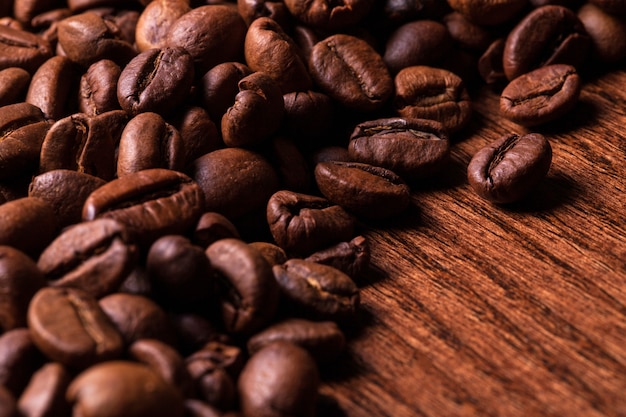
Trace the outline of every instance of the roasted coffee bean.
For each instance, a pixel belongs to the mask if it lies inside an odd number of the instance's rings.
[[[73,288],[58,288],[46,287],[36,293],[29,306],[27,319],[32,338],[36,346],[50,359],[72,368],[82,369],[99,362],[117,358],[122,354],[123,342],[119,333],[99,306],[96,298],[81,290]]]
[[[230,147],[248,147],[261,144],[277,131],[282,120],[284,109],[283,97],[279,86],[269,75],[263,72],[256,72],[241,79],[238,84],[239,92],[235,97],[234,104],[228,108],[221,120],[221,132],[224,143]]]
[[[243,46],[247,28],[246,24],[235,8],[222,4],[199,6],[184,14],[171,25],[167,35],[165,44],[170,47],[182,47],[193,57],[197,74],[204,74],[213,67],[221,63],[232,61],[240,61],[243,54]]]
[[[84,203],[89,194],[107,182],[103,179],[81,172],[69,170],[59,169],[46,172],[42,174],[35,176],[30,183],[28,189],[28,197],[36,197],[46,201],[53,210],[61,229],[67,226],[81,222],[82,208]]]
[[[207,153],[224,147],[224,145],[217,127],[205,109],[199,106],[187,106],[168,119],[169,123],[177,129],[181,137],[183,145],[184,163],[185,167],[189,166],[195,159]]]
[[[267,160],[256,152],[238,148],[226,148],[211,152],[195,160],[192,166],[192,176],[204,193],[205,210],[219,213],[231,220],[256,211],[264,209],[271,195],[278,190],[279,180],[275,170]]]
[[[16,402],[14,397],[5,387],[0,385],[0,417],[17,417],[17,409]]]
[[[156,168],[137,172],[114,180],[95,190],[87,199],[83,208],[83,220],[93,220],[97,218],[111,218],[119,221],[127,226],[131,235],[144,245],[148,245],[160,237],[169,234],[184,233],[193,227],[196,223],[203,210],[202,190],[192,179],[181,173],[164,169]]]
[[[606,12],[601,8],[591,3],[584,3],[578,10],[577,15],[591,39],[592,47],[592,57],[602,62],[611,64],[623,61],[626,56],[626,21],[623,19]]]
[[[186,50],[180,47],[168,47],[160,49],[151,49],[141,53],[132,59],[121,72],[117,86],[117,96],[122,109],[133,115],[144,112],[155,112],[163,115],[169,113],[183,102],[189,93],[194,77],[194,69],[192,57]]]
[[[39,172],[43,173],[48,171],[60,169],[67,169],[85,173],[108,181],[114,178],[115,170],[115,155],[116,147],[123,128],[128,120],[125,112],[121,110],[115,110],[92,117],[82,113],[77,113],[55,122],[47,132],[41,147]]]
[[[359,289],[351,278],[339,270],[330,266],[293,258],[281,265],[277,265],[272,268],[275,278],[279,285],[282,293],[294,304],[297,311],[311,318],[326,320],[348,321],[354,318],[360,300]]]
[[[586,60],[590,43],[590,39],[582,23],[571,9],[561,6],[549,5],[534,9],[519,22],[508,35],[506,41],[503,53],[503,69],[508,79],[512,80],[525,73],[542,66],[557,64],[567,64],[577,67],[581,66]]]
[[[357,125],[351,135],[348,149],[350,158],[354,161],[386,168],[396,173],[406,180],[411,181],[430,176],[438,172],[445,166],[449,159],[450,145],[447,134],[441,123],[432,120],[399,118],[389,118],[369,121]]]
[[[343,333],[336,323],[332,321],[323,321],[319,322],[295,318],[291,318],[277,323],[268,327],[248,340],[247,347],[251,356],[266,346],[277,341],[284,341],[293,343],[307,350],[316,361],[323,362],[327,362],[336,358],[343,350],[346,344],[346,339]]]
[[[244,368],[238,381],[238,390],[242,412],[245,417],[261,416],[272,417],[284,417],[294,415],[305,417],[311,417],[315,415],[315,407],[320,377],[317,365],[307,351],[292,343],[281,341],[269,344],[252,356]],[[266,389],[257,389],[262,386]]]
[[[45,286],[45,278],[33,260],[23,252],[10,246],[0,246],[0,285],[2,289],[0,292],[0,328],[5,331],[26,326],[26,316],[30,300],[37,291]]]
[[[128,352],[131,358],[150,367],[154,371],[160,375],[167,383],[177,388],[185,398],[194,396],[194,391],[192,378],[187,369],[183,357],[173,347],[155,339],[140,339],[129,345]]]
[[[25,95],[31,79],[31,75],[25,69],[17,67],[11,67],[1,70],[0,71],[0,107],[24,101]]]
[[[177,389],[163,380],[159,374],[145,365],[127,361],[109,361],[88,368],[76,377],[69,386],[66,397],[73,407],[73,414],[88,417],[110,417],[123,415],[127,417],[182,417],[184,412],[183,403],[183,398]]]
[[[216,241],[225,238],[239,238],[240,236],[238,231],[233,223],[224,216],[215,212],[205,212],[200,218],[193,233],[192,239],[195,244],[205,248]]]
[[[205,316],[194,313],[174,313],[170,311],[169,318],[176,331],[178,341],[180,341],[179,350],[182,354],[190,354],[201,348],[207,343],[214,341],[226,342],[231,339],[225,334],[218,331],[217,327],[208,320]]]
[[[446,15],[442,19],[451,37],[458,46],[462,48],[480,53],[484,52],[486,48],[490,45],[493,40],[492,32],[487,27],[475,23],[469,20],[463,15],[457,12],[453,12]]]
[[[180,134],[177,129],[163,119],[159,114],[151,112],[137,114],[127,123],[122,132],[118,147],[117,178],[139,171],[154,168],[163,168],[182,172],[185,164],[184,145]]]
[[[65,399],[65,393],[71,381],[71,374],[61,363],[51,362],[45,365],[34,374],[18,401],[18,408],[22,416],[26,417],[45,416],[70,416],[70,409],[69,405]]]
[[[320,250],[305,258],[305,260],[331,266],[340,270],[346,274],[355,281],[369,265],[370,261],[370,250],[368,240],[362,236],[358,236],[347,242],[342,242]]]
[[[363,19],[372,7],[374,1],[368,0],[351,0],[341,3],[333,3],[326,0],[317,0],[312,2],[301,0],[288,0],[284,2],[290,12],[297,20],[314,29],[333,31],[347,28],[354,25]]]
[[[121,73],[121,68],[113,61],[105,59],[94,62],[81,77],[78,101],[78,107],[79,111],[90,116],[95,116],[99,114],[115,110],[121,109],[120,105],[117,98],[117,83]]]
[[[130,43],[123,39],[120,30],[111,20],[105,19],[95,13],[87,12],[71,16],[58,23],[58,45],[69,59],[87,68],[92,64],[102,59],[109,59],[122,67],[136,55],[136,51]]]
[[[183,15],[191,10],[188,0],[155,0],[147,4],[140,15],[136,25],[136,30],[135,37],[137,48],[140,52],[155,48],[161,48],[165,46],[166,37],[169,30],[173,23]]]
[[[187,369],[194,382],[194,386],[199,398],[210,405],[223,410],[232,409],[235,403],[236,393],[235,382],[225,369],[209,361],[195,359],[193,355],[187,359],[186,362]]]
[[[205,73],[200,82],[201,98],[203,104],[213,121],[221,121],[222,117],[226,112],[228,108],[232,106],[236,96],[239,92],[239,81],[253,72],[247,65],[237,62],[224,62],[213,67]]]
[[[501,114],[506,118],[526,127],[537,126],[560,118],[572,109],[578,101],[582,86],[582,82],[575,68],[571,66],[562,64],[556,64],[542,67],[520,76],[509,83],[501,93],[500,104]]]
[[[54,238],[58,229],[57,219],[52,208],[45,200],[35,197],[23,197],[0,205],[0,229],[2,232],[0,235],[0,245],[7,245],[24,252],[32,257],[36,257],[42,249],[46,247]]]
[[[164,305],[184,306],[197,305],[210,302],[215,292],[215,282],[211,279],[210,264],[204,252],[205,247],[195,245],[186,237],[178,235],[170,235],[159,238],[150,248],[146,261],[146,266],[155,296]]]
[[[402,69],[395,77],[395,91],[394,106],[396,110],[402,117],[435,120],[441,123],[448,132],[454,133],[462,129],[469,121],[472,112],[470,98],[462,79],[448,70],[426,66],[413,66]]]
[[[387,169],[357,162],[347,162],[330,161],[318,163],[315,169],[315,179],[321,193],[328,199],[360,217],[374,219],[381,219],[391,217],[402,213],[408,206],[410,202],[410,190],[406,183],[396,174]]]
[[[489,45],[489,46],[480,57],[477,64],[479,73],[484,82],[488,84],[494,84],[502,82],[506,82],[507,79],[503,71],[502,60],[505,42],[505,38],[498,38]]]
[[[279,0],[237,0],[237,10],[249,27],[253,21],[258,18],[267,17],[278,23],[283,28],[291,28],[293,19],[284,2]]]
[[[33,342],[30,332],[25,326],[4,332],[0,337],[0,387],[6,388],[15,398],[19,397],[28,383],[32,375],[44,363],[45,359]]]
[[[452,8],[466,17],[471,21],[481,25],[498,25],[509,21],[527,5],[528,0],[498,0],[494,1],[472,0],[446,0]]]
[[[274,316],[279,296],[279,289],[273,276],[271,268],[261,253],[240,240],[230,238],[220,240],[214,243],[207,248],[206,252],[218,282],[221,312],[223,323],[228,332],[246,334],[253,333],[268,323]]]
[[[533,189],[546,175],[551,165],[552,151],[548,140],[542,135],[534,133],[523,135],[512,134],[504,136],[481,149],[474,155],[467,168],[468,178],[470,185],[479,196],[496,203],[510,203],[521,199]]]
[[[353,236],[355,225],[355,219],[341,207],[324,198],[285,190],[281,190],[272,195],[268,202],[266,214],[271,233],[278,245],[286,251],[291,253],[308,255],[317,250],[343,240],[348,240]]]
[[[287,34],[277,22],[268,17],[260,17],[252,22],[249,27],[245,38],[244,51],[246,63],[252,71],[261,71],[267,74],[277,83],[283,94],[296,91],[306,91],[312,88],[312,83],[308,71],[306,61],[301,58],[298,47],[291,37]]]
[[[248,244],[261,253],[270,265],[271,266],[282,264],[288,260],[287,255],[283,249],[277,245],[267,242],[259,241],[250,243]]]
[[[57,120],[75,112],[77,105],[76,100],[71,93],[75,91],[79,82],[79,74],[78,69],[72,61],[65,57],[60,56],[56,56],[49,59],[41,65],[33,75],[26,97],[25,101],[40,108],[47,119]]]
[[[311,74],[313,79],[323,91],[342,105],[348,108],[360,111],[373,111],[381,108],[393,94],[393,80],[381,56],[365,41],[350,35],[342,34],[335,34],[317,43],[312,49],[309,64]]]
[[[316,140],[326,132],[330,131],[333,119],[333,101],[325,94],[314,91],[307,91],[305,92],[292,92],[283,95],[284,107],[284,111],[283,126],[299,144],[298,138],[313,138]]]
[[[452,39],[445,25],[439,22],[431,20],[417,20],[402,25],[393,31],[387,40],[383,57],[385,63],[393,73],[397,73],[402,69],[410,66],[421,65],[435,65],[443,60],[445,54],[448,53],[452,45]]]
[[[157,304],[149,298],[144,296],[124,293],[116,293],[105,296],[99,300],[99,305],[102,310],[118,330],[127,346],[141,339],[155,339],[171,346],[176,346],[175,332],[164,310]]]
[[[97,219],[90,222],[79,223],[65,230],[43,251],[37,262],[37,266],[43,273],[51,286],[80,288],[95,297],[100,298],[115,291],[129,274],[135,265],[137,257],[135,245],[131,242],[125,227],[120,223],[112,219]]]
[[[4,25],[0,25],[0,70],[12,67],[17,67],[25,69],[31,74],[35,72],[40,65],[48,59],[52,57],[52,52],[51,45],[41,37],[26,31],[12,28]]]

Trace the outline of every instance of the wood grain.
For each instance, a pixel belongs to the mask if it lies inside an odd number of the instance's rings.
[[[373,271],[359,281],[362,291],[361,321],[347,332],[351,338],[348,350],[333,369],[324,369],[323,401],[319,415],[362,416],[626,416],[626,209],[626,72],[617,70],[586,81],[577,107],[561,121],[532,130],[547,135],[553,149],[553,161],[547,178],[527,199],[514,205],[496,206],[476,196],[467,184],[466,167],[475,151],[504,134],[527,131],[501,118],[498,111],[499,93],[486,88],[472,94],[475,107],[473,122],[454,143],[450,167],[435,180],[414,188],[411,209],[403,218],[363,230],[371,242]]]

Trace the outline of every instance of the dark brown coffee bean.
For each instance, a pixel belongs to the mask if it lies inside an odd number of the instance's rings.
[[[61,21],[58,25],[58,44],[68,58],[86,68],[99,60],[109,59],[122,67],[136,55],[136,51],[128,41],[124,40],[118,27],[110,20],[104,18],[93,12],[76,14]]]
[[[58,229],[57,219],[52,208],[45,200],[34,197],[23,197],[0,205],[0,244],[11,246],[35,258],[42,249],[46,247],[54,238]]]
[[[225,5],[207,5],[197,7],[183,15],[172,24],[166,38],[166,45],[170,47],[183,47],[193,58],[197,74],[204,74],[213,67],[221,63],[232,61],[240,61],[243,53],[243,47],[247,27],[244,21],[235,8]]]
[[[30,83],[31,75],[25,69],[17,67],[11,67],[1,70],[0,71],[0,107],[24,101],[26,92]]]
[[[448,4],[456,11],[467,17],[471,21],[481,25],[497,25],[509,21],[527,5],[528,0],[498,0],[494,1],[474,0],[447,0]]]
[[[49,59],[41,65],[33,75],[26,97],[25,101],[40,108],[47,119],[57,120],[67,116],[70,114],[75,113],[77,105],[75,97],[71,94],[78,88],[79,78],[78,69],[72,61],[65,57],[60,56],[56,56]]]
[[[545,176],[550,168],[552,153],[550,144],[543,135],[532,133],[524,135],[513,134],[504,136],[481,149],[474,155],[468,166],[467,170],[469,183],[476,193],[487,200],[497,203],[509,203],[519,200],[531,191]]]
[[[0,335],[0,387],[5,388],[15,397],[19,397],[28,383],[31,377],[39,367],[43,365],[45,359],[33,342],[30,331],[25,327],[21,327],[11,330],[9,330]]]
[[[260,241],[248,243],[248,244],[261,253],[271,266],[278,265],[283,263],[287,261],[287,256],[285,252],[282,248],[277,245],[267,242]]]
[[[272,195],[268,202],[266,213],[267,219],[272,235],[279,246],[288,252],[307,255],[330,244],[349,239],[353,236],[356,220],[341,207],[324,198],[285,190],[281,190]]]
[[[291,14],[299,21],[315,29],[335,31],[352,26],[361,21],[372,7],[373,1],[369,0],[350,0],[344,3],[333,3],[326,0],[317,0],[312,2],[301,0],[287,0],[285,3]]]
[[[7,390],[4,386],[0,386],[0,417],[17,417],[17,408],[15,399],[11,392]]]
[[[18,408],[22,416],[26,417],[47,416],[57,416],[61,417],[70,415],[70,409],[69,405],[65,399],[65,393],[71,381],[71,377],[70,373],[61,363],[51,362],[45,365],[34,374],[18,401]]]
[[[359,289],[351,278],[339,270],[330,266],[293,258],[282,264],[273,267],[273,272],[282,292],[295,306],[297,310],[308,317],[325,320],[345,321],[353,319],[360,301]]]
[[[191,10],[188,0],[155,0],[150,2],[143,10],[137,22],[135,37],[137,47],[140,52],[155,48],[161,48],[165,46],[166,37],[169,30],[173,23],[180,17]]]
[[[462,79],[448,70],[425,66],[412,66],[402,70],[395,76],[395,91],[394,106],[396,110],[402,117],[435,120],[441,123],[448,132],[453,133],[462,129],[469,121],[472,112],[470,98]]]
[[[236,394],[235,382],[226,370],[209,361],[195,359],[192,354],[192,357],[186,359],[187,369],[194,382],[194,386],[199,398],[203,401],[212,406],[222,410],[232,409],[235,404]]]
[[[590,44],[590,39],[582,23],[571,9],[561,6],[549,5],[535,9],[524,17],[513,29],[507,37],[503,54],[503,69],[508,79],[512,80],[525,73],[542,66],[557,64],[567,64],[577,67],[585,62]]]
[[[143,112],[155,112],[163,115],[169,113],[183,102],[190,90],[194,76],[194,68],[191,55],[184,49],[180,47],[171,47],[160,49],[151,49],[141,53],[132,59],[123,69],[118,80],[117,91],[118,100],[122,108],[130,114],[136,115]]]
[[[308,91],[304,92],[296,92],[288,93],[283,95],[284,107],[284,112],[283,125],[294,139],[301,138],[315,138],[316,140],[322,135],[330,130],[332,125],[334,108],[332,100],[325,94],[314,91]]]
[[[207,248],[206,253],[218,280],[220,303],[222,318],[225,328],[230,332],[248,334],[253,333],[266,324],[274,317],[279,296],[279,290],[271,270],[270,266],[261,254],[241,240],[229,238],[217,241]]]
[[[370,250],[368,240],[362,236],[358,236],[347,242],[341,242],[318,251],[305,258],[305,260],[331,266],[338,269],[346,274],[355,281],[369,265],[370,261]]]
[[[99,300],[99,305],[102,310],[118,330],[127,346],[140,339],[155,339],[172,346],[176,345],[175,333],[173,327],[169,321],[165,312],[161,307],[149,298],[144,296],[125,293],[116,293],[105,296]]]
[[[574,67],[562,64],[556,64],[542,67],[520,76],[509,83],[501,93],[500,104],[501,114],[506,118],[524,126],[530,127],[540,125],[560,118],[572,109],[578,101],[582,85],[582,82]]]
[[[439,22],[430,20],[417,20],[400,26],[392,32],[386,42],[385,51],[383,58],[392,73],[397,73],[402,69],[410,66],[419,65],[435,65],[442,60],[445,54],[448,53],[452,45],[452,39],[445,25]]]
[[[408,206],[410,202],[410,189],[398,175],[387,169],[366,164],[351,162],[328,161],[316,164],[315,173],[315,178],[319,189],[326,198],[360,217],[374,219],[381,219],[391,217],[402,213]]]
[[[386,168],[396,173],[408,181],[413,181],[433,175],[442,169],[448,161],[449,157],[450,145],[447,134],[441,123],[432,120],[399,118],[390,118],[368,121],[357,125],[351,135],[348,147],[349,155],[353,161],[365,163]]]
[[[291,28],[293,18],[287,8],[284,2],[279,0],[237,0],[237,8],[239,13],[242,17],[247,25],[250,26],[253,21],[258,18],[267,17],[278,23],[283,28]]]
[[[195,159],[207,153],[225,147],[216,125],[204,108],[199,106],[188,106],[170,117],[168,120],[179,132],[183,143],[184,163],[185,167],[189,166]]]
[[[224,216],[215,212],[205,212],[200,218],[196,226],[192,239],[194,243],[206,249],[211,244],[218,240],[225,238],[239,238],[240,236],[238,231],[233,223]]]
[[[82,172],[58,169],[46,172],[34,177],[29,185],[28,192],[28,196],[40,198],[48,203],[54,211],[60,228],[63,228],[81,221],[82,209],[84,203],[89,194],[107,182],[102,179]]]
[[[245,38],[244,51],[246,63],[253,71],[260,71],[266,73],[277,83],[283,94],[296,91],[308,91],[312,86],[306,62],[301,57],[298,47],[291,37],[287,34],[277,22],[268,17],[260,17],[252,22],[249,27]]]
[[[365,41],[350,35],[342,34],[335,34],[317,43],[312,49],[309,66],[312,77],[322,90],[341,104],[351,109],[362,111],[371,111],[381,108],[393,94],[393,81],[381,56]]]
[[[176,331],[177,338],[180,342],[180,347],[179,351],[184,354],[189,354],[201,348],[206,344],[212,341],[219,341],[225,343],[229,341],[229,337],[218,331],[216,326],[209,321],[205,316],[194,313],[174,313],[170,312],[169,316],[170,320]]]
[[[155,168],[134,173],[114,180],[95,190],[87,199],[83,208],[83,220],[92,220],[98,218],[111,218],[119,221],[127,226],[132,236],[145,246],[150,244],[161,236],[186,232],[195,225],[203,210],[203,201],[202,190],[192,179],[177,171]]]
[[[192,176],[202,189],[204,196],[205,210],[220,213],[232,220],[255,211],[264,209],[270,197],[278,188],[279,181],[275,170],[264,157],[255,152],[238,148],[227,148],[211,152],[195,160],[192,167]]]
[[[493,40],[493,36],[489,28],[475,23],[469,20],[463,15],[457,12],[447,13],[442,19],[451,37],[458,46],[464,49],[475,51],[479,53],[483,53]]]
[[[498,38],[489,45],[489,46],[480,57],[478,61],[478,68],[479,74],[485,83],[490,84],[494,84],[502,82],[506,82],[507,79],[502,66],[502,60],[505,42],[505,38]]]
[[[242,414],[246,417],[260,416],[275,417],[286,417],[292,415],[307,417],[314,416],[320,377],[316,364],[306,350],[291,343],[282,341],[269,344],[252,356],[245,366],[238,381],[238,390]],[[266,387],[260,391],[259,386]]]
[[[12,28],[4,25],[0,25],[0,70],[12,67],[17,67],[25,69],[31,74],[35,72],[40,65],[48,59],[52,57],[52,52],[51,45],[41,37],[26,31]]]
[[[69,367],[82,369],[99,362],[117,358],[122,354],[123,341],[119,333],[99,306],[95,298],[82,290],[71,288],[56,288],[46,287],[37,292],[31,301],[28,312],[28,323],[34,343],[51,360],[59,362]]]
[[[182,417],[184,412],[183,403],[183,398],[177,389],[163,380],[160,375],[145,365],[126,361],[110,361],[90,367],[79,375],[71,383],[67,391],[67,400],[72,404],[75,416],[78,412],[84,417],[109,417],[119,415],[127,417]]]
[[[0,328],[5,331],[26,326],[26,315],[30,301],[33,296],[37,291],[45,286],[45,279],[35,263],[31,258],[21,251],[10,246],[0,246],[0,287],[3,289],[0,292]]]
[[[215,66],[206,72],[202,78],[200,86],[202,103],[213,121],[221,121],[222,117],[233,103],[237,94],[239,93],[239,81],[253,72],[248,66],[238,62],[225,62]]]
[[[102,297],[115,291],[129,274],[135,265],[137,257],[135,244],[131,243],[125,227],[120,223],[111,219],[97,219],[90,222],[79,223],[65,230],[43,251],[37,262],[37,266],[43,273],[51,286],[79,288],[97,298]]]
[[[90,65],[85,74],[81,76],[78,103],[78,107],[79,111],[90,116],[95,116],[99,114],[115,110],[121,109],[117,97],[117,83],[122,69],[113,61],[106,59],[102,59]]]
[[[580,19],[591,39],[592,47],[592,56],[604,63],[617,63],[623,61],[626,56],[626,21],[623,19],[606,12],[601,8],[592,3],[585,3],[578,9],[577,16]]]
[[[319,322],[296,318],[292,318],[277,323],[268,327],[248,340],[247,345],[248,350],[251,356],[271,343],[278,341],[284,341],[293,343],[307,350],[314,359],[320,362],[327,362],[336,358],[343,350],[346,344],[346,340],[344,334],[334,321],[325,321]]]

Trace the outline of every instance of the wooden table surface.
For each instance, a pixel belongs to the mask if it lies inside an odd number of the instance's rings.
[[[362,305],[359,323],[348,331],[350,342],[347,351],[334,366],[324,369],[319,416],[373,417],[444,416],[626,416],[626,124],[626,72],[614,71],[585,81],[579,104],[560,122],[533,130],[547,136],[553,148],[552,166],[545,181],[522,203],[498,207],[476,196],[466,181],[466,167],[475,151],[504,134],[525,132],[521,127],[498,116],[498,93],[486,88],[473,94],[475,112],[472,123],[454,142],[450,167],[433,183],[414,189],[410,211],[400,219],[364,230],[371,243],[373,271],[360,279]]]

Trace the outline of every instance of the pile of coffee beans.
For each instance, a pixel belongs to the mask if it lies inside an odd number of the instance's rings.
[[[316,415],[321,372],[342,354],[359,314],[359,282],[370,266],[370,249],[362,225],[397,217],[409,207],[412,187],[426,183],[445,169],[455,140],[460,140],[472,116],[472,93],[487,85],[501,94],[500,116],[521,126],[478,152],[468,166],[468,184],[482,197],[501,205],[524,199],[549,171],[553,152],[540,128],[565,116],[577,103],[589,63],[612,69],[623,64],[626,53],[626,3],[622,0],[347,0],[339,2],[320,0],[5,0],[0,3],[0,417],[68,416],[271,417]]]

